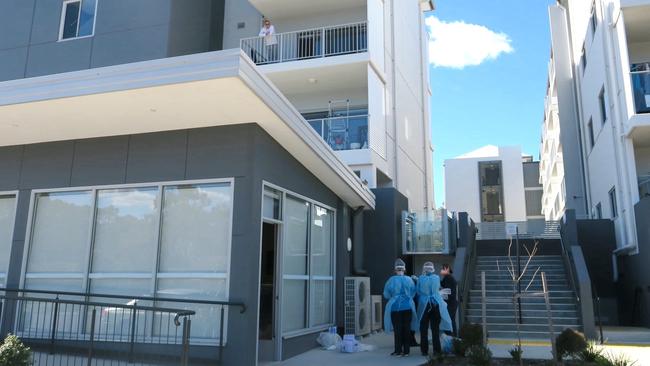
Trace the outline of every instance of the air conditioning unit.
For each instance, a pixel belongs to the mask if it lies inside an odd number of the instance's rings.
[[[372,316],[372,320],[371,329],[374,333],[374,331],[378,331],[382,329],[383,319],[383,312],[382,295],[371,295]]]
[[[371,316],[372,310],[371,306],[370,285],[370,281],[369,277],[345,277],[344,281],[345,295],[345,333],[359,336],[368,335],[371,331]]]

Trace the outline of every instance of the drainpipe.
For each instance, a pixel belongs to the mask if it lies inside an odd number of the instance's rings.
[[[630,248],[634,248],[634,252],[638,253],[638,247],[633,234],[636,233],[636,225],[631,209],[633,206],[630,196],[630,169],[625,155],[625,151],[621,151],[621,148],[625,149],[626,137],[623,131],[619,132],[617,123],[612,119],[611,124],[613,132],[612,136],[615,154],[617,162],[617,180],[621,189],[621,196],[624,201],[622,207],[621,217],[623,221],[624,246],[620,248],[628,252]],[[613,111],[612,116],[618,114],[620,124],[622,125],[627,116],[621,105],[619,95],[620,88],[616,73],[616,69],[623,70],[622,65],[614,50],[614,46],[613,33],[616,27],[619,17],[615,20],[610,19],[611,4],[610,7],[604,12],[606,29],[603,33],[603,46],[606,51],[605,63],[606,73],[606,81],[608,89],[616,92],[613,102]],[[614,68],[610,67],[610,61]],[[619,172],[622,167],[623,172]],[[614,254],[621,253],[615,251]]]
[[[425,78],[427,74],[425,68],[425,59],[423,54],[424,52],[424,42],[422,29],[423,25],[423,16],[419,16],[419,31],[420,49],[421,53],[420,58],[420,72],[422,84],[421,92],[422,92],[422,103],[423,134],[423,147],[424,169],[424,189],[425,193],[424,202],[424,206],[425,210],[435,208],[435,202],[433,207],[429,207],[429,195],[433,193],[429,191],[428,182],[430,173],[430,169],[427,156],[428,152],[428,145],[430,132],[429,130],[430,122],[427,118],[426,107],[426,103],[428,103],[427,92],[427,87],[429,80]]]
[[[399,136],[396,103],[396,77],[395,54],[395,0],[391,0],[391,17],[390,21],[391,25],[391,68],[392,80],[391,91],[392,97],[391,106],[394,124],[394,173],[393,171],[394,185],[395,189],[399,190],[399,183],[398,164],[399,160],[398,156],[399,146]]]

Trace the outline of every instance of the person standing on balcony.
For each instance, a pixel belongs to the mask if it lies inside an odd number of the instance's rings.
[[[415,286],[412,279],[405,275],[406,266],[404,261],[398,258],[395,262],[394,267],[395,274],[387,280],[383,293],[384,298],[388,300],[385,310],[384,317],[384,325],[386,332],[394,331],[394,352],[390,355],[407,357],[410,352],[410,331],[417,329],[417,318],[413,298],[415,294]]]
[[[277,51],[278,43],[277,38],[275,34],[275,27],[268,18],[264,18],[262,27],[259,33],[259,37],[262,37],[264,43],[266,62],[278,62],[278,49]]]
[[[443,298],[447,304],[447,308],[449,315],[451,319],[453,331],[451,335],[456,336],[457,334],[457,328],[455,319],[456,313],[458,307],[457,292],[457,282],[453,276],[453,270],[449,264],[445,263],[442,267],[440,274],[442,278],[441,285],[442,289],[447,289],[443,295]]]

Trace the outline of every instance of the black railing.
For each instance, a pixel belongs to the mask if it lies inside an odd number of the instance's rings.
[[[105,361],[111,364],[154,364],[177,365],[212,364],[221,363],[224,345],[224,328],[227,307],[238,307],[242,314],[246,309],[245,303],[217,301],[73,292],[0,288],[0,321],[6,332],[15,334],[33,349],[33,366],[70,364],[95,365]],[[192,317],[197,317],[197,313],[204,312],[197,328],[192,330]],[[205,321],[206,306],[213,317]],[[170,307],[157,306],[162,303],[174,305]]]

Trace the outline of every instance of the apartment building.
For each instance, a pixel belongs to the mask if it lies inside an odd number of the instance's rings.
[[[541,210],[542,188],[539,182],[539,162],[534,162],[531,156],[523,155],[519,146],[500,146],[488,145],[452,159],[445,160],[445,206],[448,211],[457,212],[467,212],[470,218],[477,223],[506,222],[515,222],[522,223],[532,220],[544,219]]]
[[[648,211],[648,173],[650,169],[650,128],[650,88],[650,2],[637,0],[612,0],[578,1],[560,1],[549,9],[552,40],[552,54],[549,69],[549,84],[541,152],[542,180],[544,187],[544,215],[556,218],[562,216],[564,208],[574,208],[580,214],[597,219],[610,219],[614,223],[616,240],[614,281],[618,281],[621,313],[631,318],[629,323],[650,325],[647,308],[650,298],[647,289],[649,276],[645,264],[650,258],[650,238],[647,233]]]
[[[11,0],[0,3],[0,156],[0,285],[34,290],[150,296],[154,305],[170,297],[245,303],[245,313],[228,309],[222,322],[215,307],[198,306],[190,339],[199,347],[223,343],[223,364],[254,365],[260,360],[282,360],[312,348],[318,332],[343,322],[343,277],[356,274],[374,244],[364,243],[364,210],[390,221],[384,227],[395,226],[395,217],[382,214],[383,202],[399,199],[406,209],[422,210],[434,208],[428,102],[427,41],[423,16],[434,4],[421,0],[306,1],[288,0]],[[22,329],[3,307],[0,333]],[[275,29],[272,42],[258,36],[263,18],[271,19]],[[381,243],[398,248],[401,243]]]

